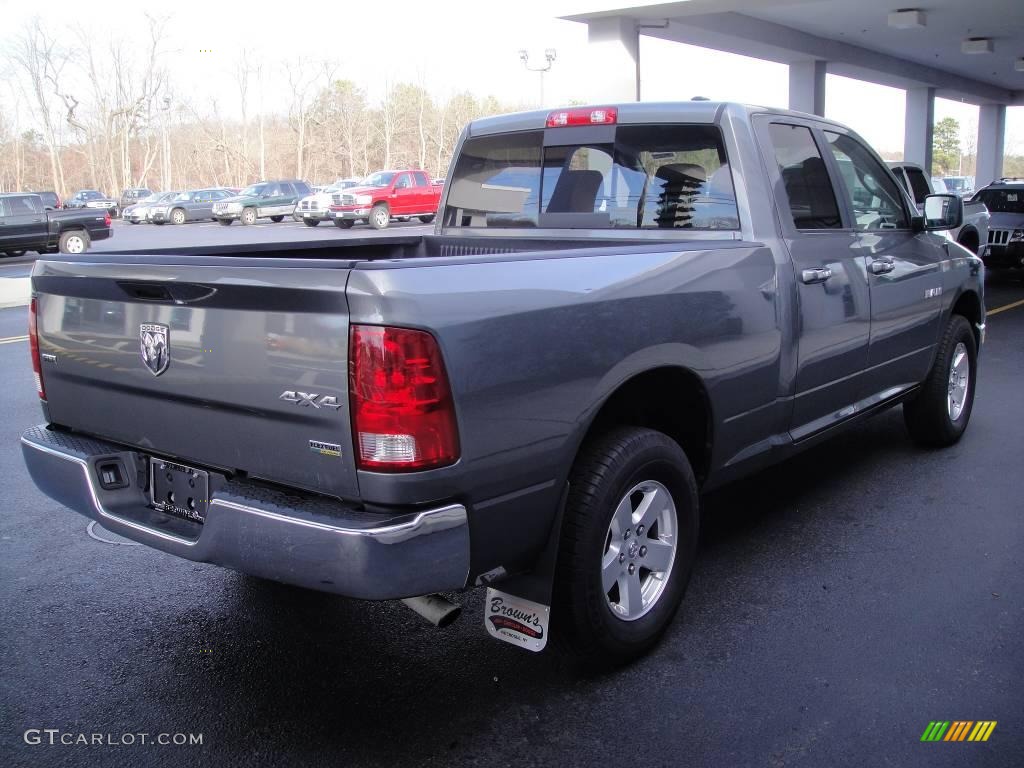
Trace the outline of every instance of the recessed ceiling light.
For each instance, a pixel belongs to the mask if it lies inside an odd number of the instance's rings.
[[[964,54],[985,54],[992,53],[994,48],[992,39],[981,37],[974,37],[963,40],[961,49]]]
[[[917,9],[899,9],[888,14],[888,25],[893,28],[898,29],[905,29],[922,28],[926,27],[926,15],[924,11]]]

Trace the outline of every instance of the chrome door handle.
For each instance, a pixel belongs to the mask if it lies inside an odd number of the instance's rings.
[[[803,270],[801,274],[801,279],[804,284],[808,284],[823,283],[832,277],[832,269],[827,268],[807,269]]]
[[[869,268],[872,274],[879,275],[891,272],[895,269],[894,261],[890,259],[883,259],[879,260],[875,260],[870,263]]]

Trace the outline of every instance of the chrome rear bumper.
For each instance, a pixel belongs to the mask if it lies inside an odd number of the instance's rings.
[[[470,544],[466,507],[453,504],[423,511],[372,514],[327,498],[295,495],[252,483],[224,479],[211,485],[211,497],[205,523],[197,524],[154,510],[144,489],[146,472],[132,470],[145,465],[148,457],[134,450],[106,442],[49,429],[44,425],[27,430],[21,440],[25,462],[36,485],[54,500],[101,523],[108,530],[138,542],[190,560],[209,563],[298,586],[370,600],[407,597],[465,588],[469,570]],[[119,458],[128,469],[129,487],[103,490],[96,464]]]

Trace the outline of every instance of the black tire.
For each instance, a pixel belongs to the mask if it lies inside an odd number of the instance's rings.
[[[85,231],[79,230],[65,231],[59,236],[58,247],[60,252],[66,254],[78,254],[83,253],[88,250],[90,242],[88,235]]]
[[[26,251],[22,250],[14,250],[10,251],[6,251],[6,255],[11,258],[18,258],[25,255]]]
[[[285,217],[284,215],[275,215],[277,216],[272,216],[270,217],[271,221],[275,223],[279,223],[283,221]]]
[[[241,212],[240,220],[241,224],[248,226],[256,223],[257,217],[256,208],[248,207]]]
[[[695,477],[686,456],[678,444],[663,433],[643,428],[619,427],[584,445],[573,467],[561,534],[552,610],[552,636],[575,663],[588,667],[605,667],[625,663],[647,652],[656,644],[674,616],[685,594],[695,557],[699,524],[699,497]],[[656,481],[669,491],[676,508],[676,550],[665,586],[651,607],[637,618],[628,621],[616,615],[602,586],[602,561],[610,536],[609,528],[617,506],[638,483]],[[641,532],[640,542],[652,532]]]
[[[353,227],[355,221],[343,219],[334,219],[334,223],[336,227],[344,229],[349,229]]]
[[[184,224],[187,220],[187,215],[184,209],[176,208],[171,211],[170,218],[170,222],[175,225],[179,225]]]
[[[233,223],[233,219],[217,219],[218,222],[223,226],[229,226]]]
[[[141,223],[141,222],[136,220],[130,219],[128,219],[129,223],[133,225],[137,225]]]
[[[390,217],[389,208],[386,203],[377,203],[371,210],[368,221],[371,227],[378,230],[385,229],[390,222]]]
[[[314,219],[304,218],[303,221],[306,226],[311,227],[315,227],[320,224],[320,220]]]
[[[964,433],[971,415],[976,384],[977,358],[976,340],[969,321],[964,316],[952,315],[943,333],[932,368],[917,395],[903,404],[904,421],[913,440],[921,445],[929,447],[945,447],[956,443]],[[953,418],[949,404],[950,384],[956,349],[962,343],[967,356],[969,378],[961,409],[957,417]]]
[[[155,221],[155,219],[152,223],[159,226],[163,226],[166,222],[162,221]]]
[[[429,224],[433,222],[435,218],[435,215],[428,215],[424,216],[419,216],[418,219],[424,224]]]

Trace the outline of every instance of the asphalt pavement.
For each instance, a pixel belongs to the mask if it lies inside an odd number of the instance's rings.
[[[1024,305],[1024,279],[989,277],[988,308],[1012,307],[990,315],[971,426],[957,447],[925,452],[909,443],[897,408],[783,465],[706,498],[699,558],[684,608],[657,650],[628,668],[599,676],[572,673],[549,654],[533,655],[489,639],[482,625],[482,594],[464,596],[464,616],[448,629],[434,629],[399,604],[353,601],[259,581],[217,567],[190,563],[146,548],[92,538],[85,519],[41,495],[24,472],[17,438],[40,418],[24,341],[2,341],[24,334],[25,308],[0,310],[0,371],[5,372],[0,457],[6,504],[0,520],[0,725],[0,766],[393,766],[1019,766],[1024,764],[1024,482]],[[922,732],[934,720],[998,721],[987,743],[921,743]],[[124,741],[124,734],[202,734],[202,745],[78,744],[49,744],[44,729]],[[39,729],[39,744],[25,743],[28,729]]]

